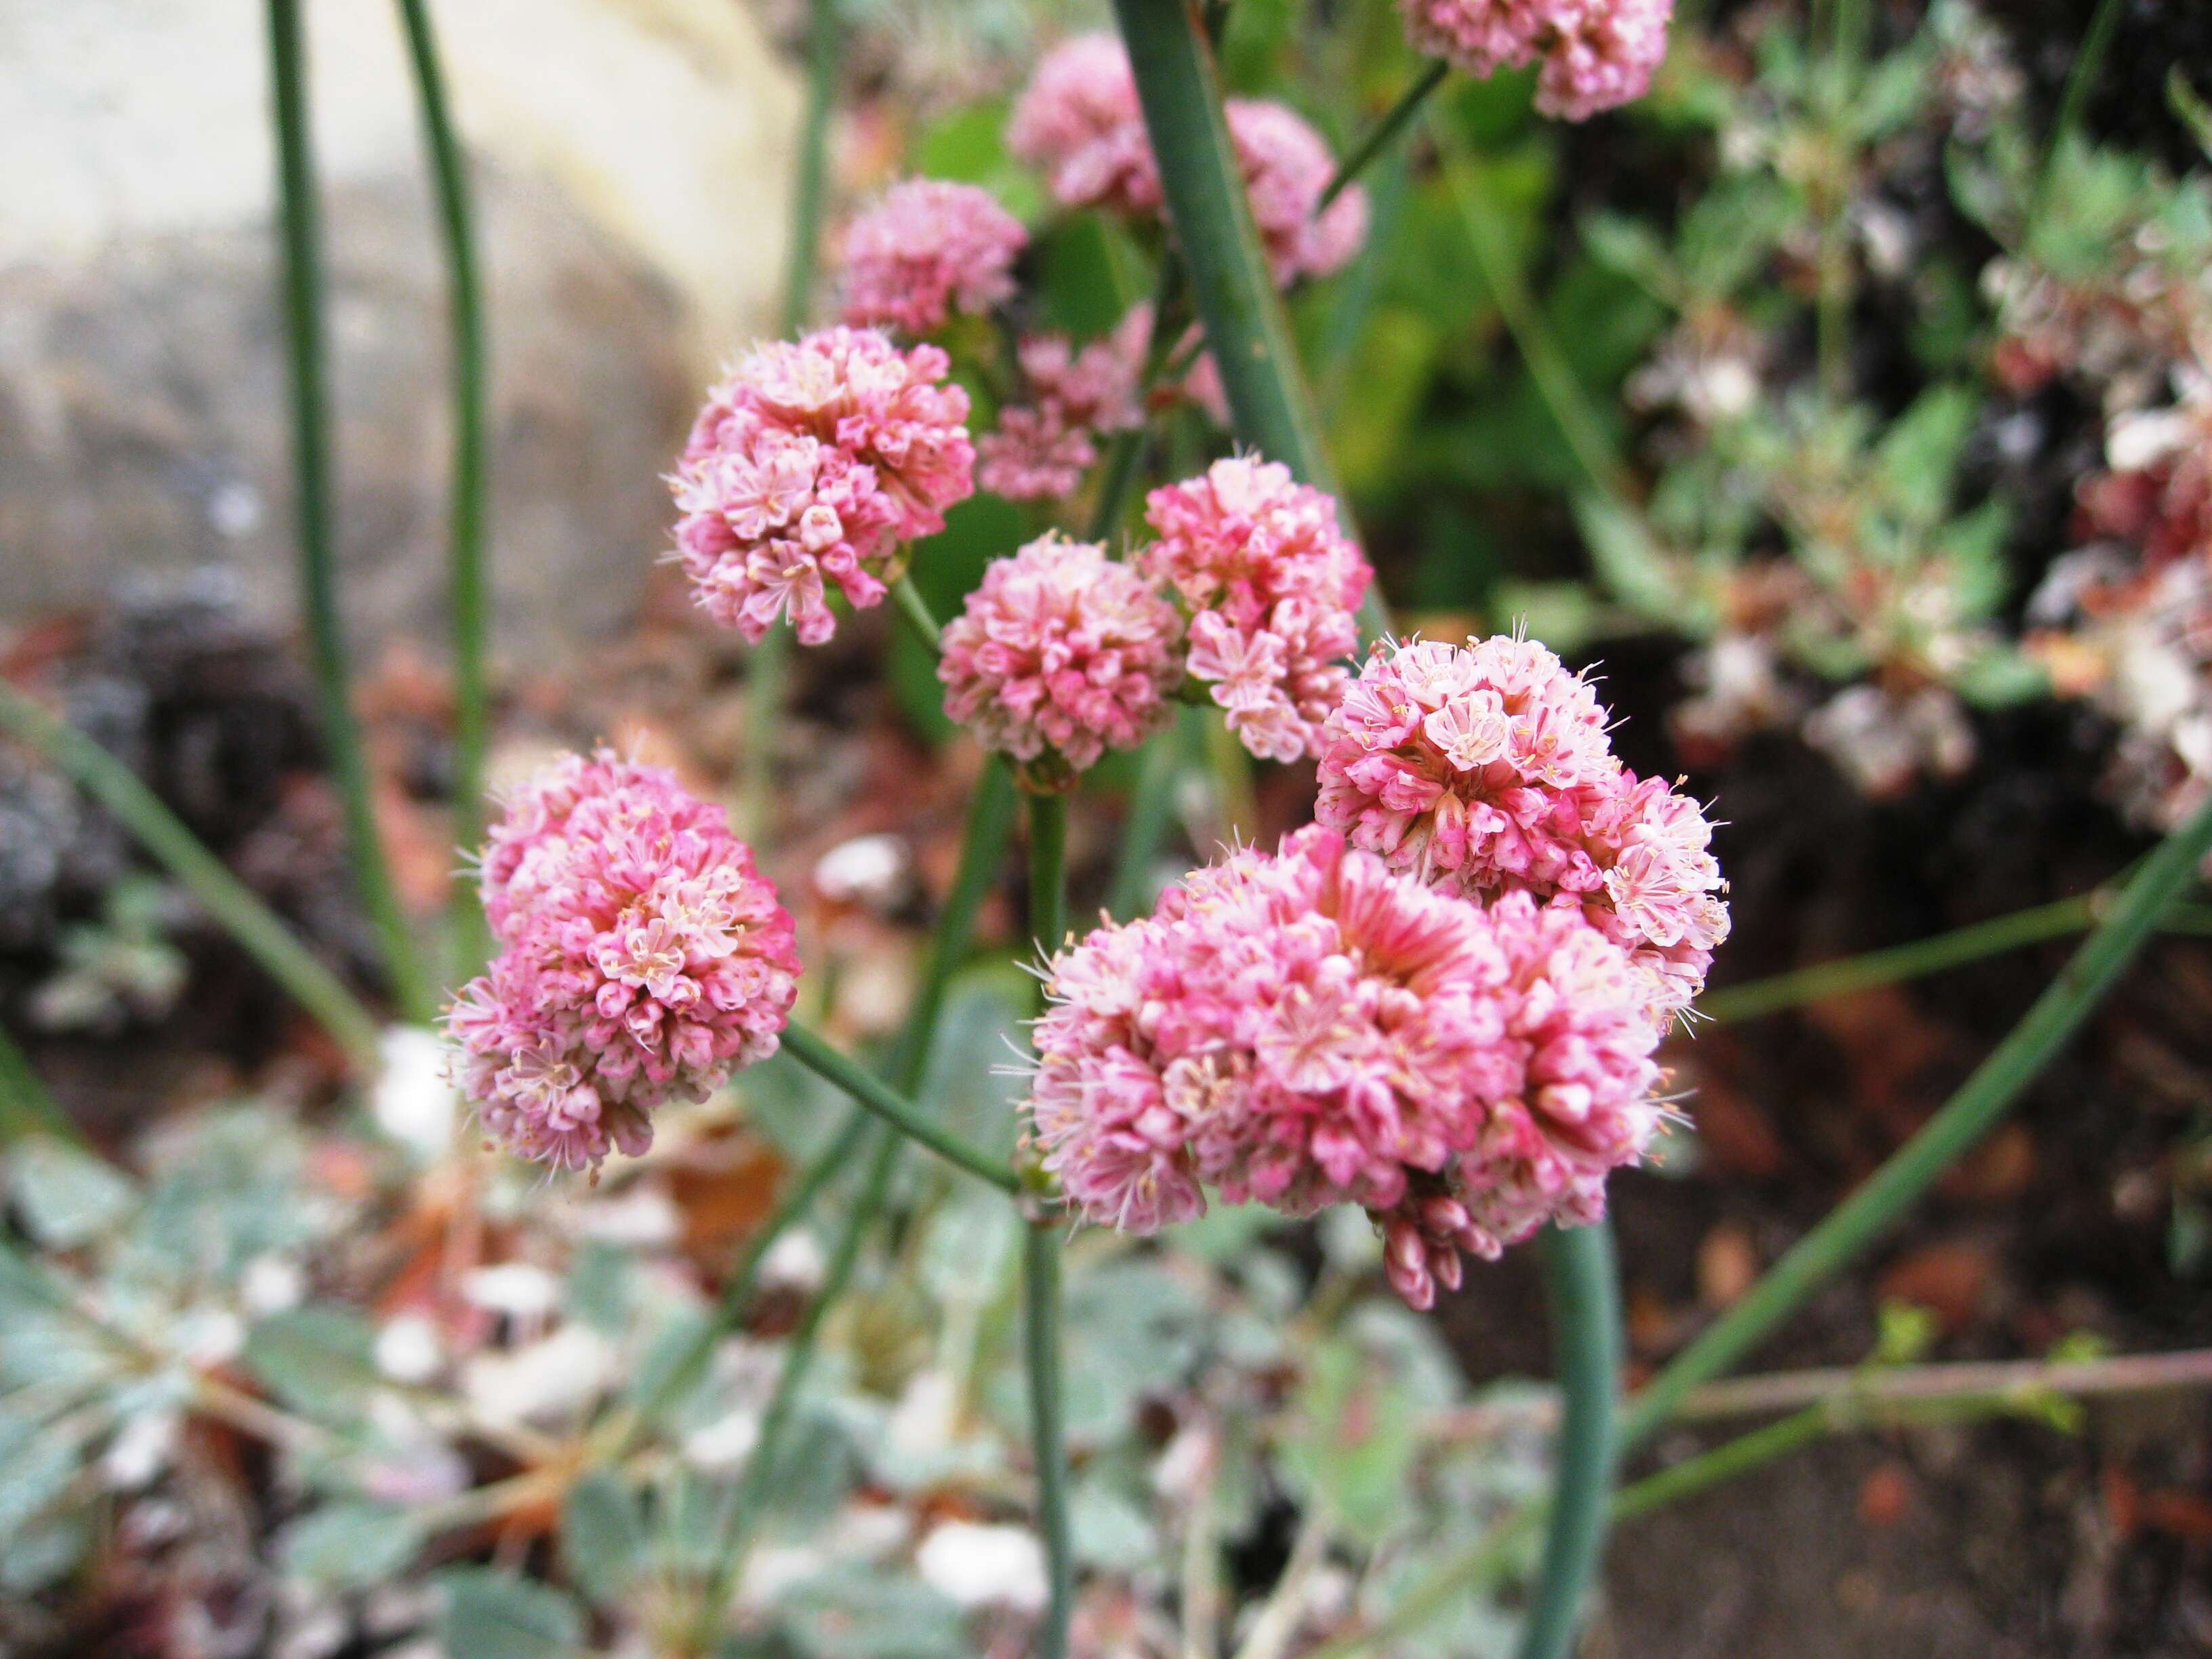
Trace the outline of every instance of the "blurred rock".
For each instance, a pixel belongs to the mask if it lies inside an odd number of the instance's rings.
[[[261,8],[179,0],[73,0],[70,5],[0,7],[0,144],[23,179],[0,224],[0,620],[88,601],[129,570],[234,566],[262,609],[293,615],[293,555]],[[492,329],[495,476],[492,528],[501,641],[509,652],[580,645],[623,625],[668,533],[664,473],[714,363],[771,319],[782,258],[797,90],[735,0],[446,0],[434,5],[458,116],[470,143]],[[397,631],[441,641],[447,458],[445,295],[412,95],[392,5],[310,0],[307,21],[327,259],[347,620],[363,643]]]

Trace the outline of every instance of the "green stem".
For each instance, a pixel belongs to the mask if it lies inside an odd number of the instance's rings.
[[[189,890],[215,921],[362,1065],[373,1072],[379,1062],[380,1023],[334,974],[300,942],[286,924],[207,850],[192,831],[119,761],[80,732],[3,682],[0,682],[0,728],[38,750],[114,816],[143,848]]]
[[[1049,1601],[1038,1638],[1039,1659],[1066,1659],[1073,1602],[1073,1571],[1067,1507],[1067,1473],[1063,1428],[1059,1327],[1060,1261],[1056,1214],[1048,1212],[1026,1217],[1024,1228],[1024,1351],[1038,1493],[1038,1525],[1048,1564]],[[1049,962],[1066,934],[1065,876],[1067,805],[1065,795],[1029,794],[1030,924],[1038,961]]]
[[[942,654],[941,627],[908,573],[897,578],[891,586],[891,596],[901,615],[933,659]]]
[[[1825,1407],[1814,1407],[1735,1437],[1716,1448],[1623,1487],[1613,1499],[1613,1519],[1624,1522],[1726,1482],[1826,1437],[1832,1430],[1830,1414]]]
[[[869,1114],[856,1105],[830,1145],[803,1168],[798,1179],[765,1221],[749,1237],[714,1310],[681,1355],[635,1409],[632,1424],[647,1423],[694,1382],[720,1340],[736,1326],[752,1301],[765,1261],[781,1237],[804,1218],[830,1180],[852,1164],[872,1121]],[[626,1449],[629,1436],[624,1433],[611,1455],[619,1457]]]
[[[1048,961],[1064,943],[1066,931],[1065,890],[1066,799],[1064,795],[1033,793],[1027,796],[1030,831],[1029,860],[1030,924],[1039,962]]]
[[[1013,1170],[932,1121],[908,1099],[805,1027],[793,1021],[782,1032],[782,1048],[796,1060],[908,1137],[962,1170],[1009,1194],[1018,1194],[1021,1185]]]
[[[1942,1109],[1870,1178],[1777,1262],[1752,1289],[1627,1402],[1621,1431],[1624,1448],[1639,1443],[1665,1422],[1691,1389],[1735,1364],[1877,1237],[1958,1158],[1995,1125],[2093,1012],[2155,930],[2172,902],[2189,886],[2212,846],[2212,800],[2156,846],[2118,894],[2107,914],[2015,1027]]]
[[[1060,1244],[1055,1218],[1047,1217],[1024,1222],[1024,1346],[1037,1490],[1037,1514],[1048,1567],[1049,1601],[1036,1646],[1039,1659],[1066,1659],[1073,1603],[1073,1569],[1068,1504],[1068,1477],[1065,1443],[1060,1324]]]
[[[2101,892],[2077,895],[1906,944],[1806,967],[1708,994],[1698,1004],[1698,1012],[1717,1024],[1739,1023],[1807,1004],[1932,974],[2008,950],[2078,932],[2089,926],[2103,897]]]
[[[1569,1651],[1579,1626],[1579,1613],[1601,1563],[1614,1461],[1613,1430],[1621,1345],[1618,1282],[1610,1225],[1603,1221],[1586,1227],[1547,1229],[1543,1240],[1547,1297],[1555,1328],[1553,1345],[1562,1406],[1559,1450],[1544,1561],[1521,1652],[1523,1659],[1555,1659]]]
[[[386,969],[397,1000],[409,1018],[428,1022],[435,1010],[386,861],[376,824],[369,769],[349,696],[349,673],[337,599],[323,317],[324,284],[299,0],[266,0],[283,250],[285,330],[291,377],[290,416],[303,590],[324,738],[343,806],[351,860],[361,900],[382,942]]]
[[[864,1184],[835,1244],[823,1280],[789,1340],[774,1393],[762,1419],[759,1433],[720,1536],[718,1559],[707,1585],[699,1614],[697,1646],[703,1650],[718,1626],[777,1468],[781,1441],[818,1345],[823,1324],[851,1282],[868,1230],[883,1206],[901,1145],[900,1136],[886,1129],[879,1129]]]
[[[83,1136],[50,1092],[10,1034],[0,1025],[0,1149],[31,1136],[43,1133],[82,1146]]]
[[[1301,480],[1336,495],[1340,494],[1321,439],[1318,418],[1296,358],[1285,317],[1252,218],[1243,177],[1229,138],[1212,52],[1198,13],[1181,0],[1115,0],[1115,10],[1127,48],[1152,147],[1158,161],[1165,204],[1240,438],[1268,459],[1282,462]],[[1363,631],[1373,637],[1389,631],[1379,594],[1370,591],[1362,613]],[[1348,508],[1339,495],[1338,507],[1351,532]]]
[[[745,664],[744,748],[738,783],[744,838],[757,848],[773,832],[775,744],[783,717],[788,669],[795,639],[790,626],[779,621],[748,653]]]
[[[407,40],[438,208],[447,270],[453,434],[449,534],[449,598],[455,673],[455,714],[453,788],[453,842],[473,848],[481,838],[485,767],[489,731],[488,650],[490,604],[483,545],[488,474],[485,335],[465,155],[451,118],[436,40],[424,0],[398,0]],[[463,873],[457,876],[450,913],[464,977],[474,973],[489,951],[489,939],[474,882]]]
[[[1470,244],[1500,317],[1547,409],[1560,428],[1577,463],[1592,483],[1626,511],[1634,512],[1631,483],[1572,368],[1506,249],[1507,233],[1489,198],[1486,179],[1448,121],[1432,117],[1428,125]]]
[[[807,95],[795,178],[790,246],[787,252],[783,298],[783,321],[787,333],[797,333],[808,322],[818,263],[828,169],[828,140],[840,64],[840,36],[837,0],[810,0]]]
[[[1432,62],[1346,156],[1316,203],[1316,214],[1326,210],[1407,128],[1427,100],[1449,74],[1449,64],[1440,59]]]

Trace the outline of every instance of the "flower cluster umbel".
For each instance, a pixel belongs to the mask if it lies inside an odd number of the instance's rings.
[[[1628,956],[1571,908],[1540,906],[1524,892],[1484,908],[1423,885],[1318,825],[1285,838],[1279,852],[1240,851],[1167,892],[1151,917],[1099,929],[1051,962],[1029,1112],[1043,1161],[1083,1215],[1127,1231],[1146,1231],[1202,1213],[1208,1184],[1230,1202],[1263,1201],[1299,1216],[1338,1201],[1363,1204],[1383,1226],[1390,1282],[1417,1308],[1460,1279],[1462,1249],[1492,1257],[1550,1218],[1585,1222],[1602,1214],[1605,1173],[1641,1155],[1659,1119],[1652,1052],[1658,1035]]]
[[[755,642],[787,614],[804,644],[823,643],[836,632],[825,592],[832,582],[856,608],[879,604],[902,569],[905,544],[943,529],[945,510],[973,493],[975,451],[966,426],[970,402],[963,388],[945,383],[950,364],[945,351],[929,343],[902,349],[878,331],[841,326],[753,348],[708,398],[671,483],[680,513],[676,548],[701,605],[715,620]]]
[[[670,1100],[701,1100],[735,1069],[774,1054],[794,1001],[799,967],[791,919],[718,808],[691,797],[668,770],[622,761],[606,751],[565,757],[513,795],[489,834],[481,867],[481,898],[501,949],[485,973],[464,988],[447,1017],[459,1048],[453,1077],[491,1135],[517,1154],[563,1169],[595,1169],[612,1148],[637,1155],[652,1142],[651,1113]]]
[[[1255,756],[1287,761],[1318,752],[1324,720],[1351,677],[1344,663],[1357,646],[1356,611],[1372,574],[1363,554],[1342,531],[1331,497],[1296,482],[1284,465],[1238,457],[1218,460],[1201,477],[1152,492],[1146,518],[1159,537],[1122,565],[1107,562],[1101,549],[1046,538],[995,563],[944,636],[940,673],[951,719],[974,726],[986,744],[1018,761],[1031,787],[1060,789],[1107,750],[1135,748],[1165,720],[1168,696],[1186,678],[1225,710],[1228,726]]]

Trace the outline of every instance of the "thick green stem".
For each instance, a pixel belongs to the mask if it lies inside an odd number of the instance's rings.
[[[210,915],[289,994],[370,1072],[378,1065],[380,1023],[334,974],[301,943],[285,923],[209,852],[190,829],[119,761],[80,732],[3,682],[0,682],[0,728],[40,750],[118,819],[142,846],[191,892]]]
[[[744,750],[740,768],[739,796],[744,837],[755,847],[764,844],[773,831],[775,742],[783,720],[788,669],[795,642],[791,627],[781,621],[749,649],[745,663]]]
[[[1381,155],[1408,127],[1428,99],[1449,74],[1449,64],[1440,59],[1432,62],[1346,155],[1316,202],[1316,213],[1322,212]]]
[[[1060,1246],[1055,1216],[1050,1212],[1026,1217],[1024,1224],[1024,1346],[1037,1490],[1038,1526],[1048,1562],[1049,1601],[1036,1645],[1040,1659],[1066,1659],[1072,1613],[1073,1572],[1067,1505],[1067,1474],[1064,1439],[1059,1319]],[[1037,960],[1047,963],[1059,948],[1066,933],[1065,889],[1066,796],[1031,794],[1027,797],[1029,813],[1030,922]]]
[[[10,1146],[28,1136],[45,1134],[82,1145],[83,1137],[58,1104],[4,1026],[0,1026],[0,1149]]]
[[[1049,1602],[1036,1642],[1038,1659],[1066,1659],[1073,1594],[1073,1569],[1068,1507],[1068,1478],[1065,1444],[1060,1330],[1060,1237],[1054,1218],[1024,1222],[1024,1335],[1037,1493],[1038,1527],[1044,1544],[1048,1575]]]
[[[1166,207],[1240,438],[1268,459],[1283,462],[1303,481],[1336,495],[1337,486],[1321,439],[1318,418],[1296,358],[1285,317],[1255,226],[1240,169],[1229,138],[1212,48],[1197,11],[1179,0],[1115,0],[1115,10],[1127,48],[1153,152],[1158,160]],[[1389,629],[1379,594],[1370,592],[1362,614],[1363,631],[1374,637]]]
[[[449,523],[449,599],[454,666],[455,708],[452,791],[454,844],[473,848],[481,837],[485,766],[489,732],[488,655],[490,603],[483,544],[488,477],[485,334],[465,154],[452,121],[434,33],[424,0],[399,0],[437,201],[447,273],[453,433]],[[461,977],[473,974],[489,950],[489,935],[474,882],[464,873],[456,877],[451,914]]]
[[[1618,1281],[1610,1224],[1601,1222],[1587,1227],[1547,1229],[1543,1238],[1547,1295],[1554,1328],[1553,1349],[1563,1412],[1545,1558],[1521,1651],[1524,1659],[1555,1659],[1569,1651],[1579,1626],[1579,1613],[1601,1563],[1614,1462],[1613,1426],[1621,1347]]]
[[[323,735],[344,811],[350,855],[360,898],[380,939],[394,996],[409,1018],[428,1021],[434,1004],[386,860],[375,818],[369,769],[349,697],[349,674],[337,589],[329,414],[325,380],[324,284],[299,0],[266,0],[283,252],[284,321],[291,380],[290,416],[302,583]]]
[[[1048,961],[1062,946],[1066,931],[1065,890],[1066,797],[1034,793],[1027,796],[1030,832],[1029,859],[1030,925],[1039,961]]]
[[[2113,902],[2110,911],[2010,1033],[1941,1109],[1870,1178],[1774,1265],[1751,1290],[1628,1402],[1622,1425],[1623,1447],[1638,1444],[1663,1424],[1691,1389],[1731,1366],[1882,1232],[1958,1158],[1995,1125],[2093,1012],[2157,927],[2166,909],[2194,878],[2212,845],[2212,801],[2208,801],[2148,856]]]
[[[1020,1183],[1012,1170],[932,1121],[908,1099],[803,1025],[793,1021],[783,1031],[782,1046],[787,1054],[906,1135],[958,1168],[1009,1194],[1019,1193]]]

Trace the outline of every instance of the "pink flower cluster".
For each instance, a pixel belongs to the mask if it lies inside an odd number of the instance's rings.
[[[843,319],[848,324],[896,328],[915,336],[933,332],[956,313],[980,316],[1015,294],[1012,267],[1027,244],[1027,230],[986,191],[973,185],[915,178],[897,184],[846,228],[841,245]]]
[[[1492,1257],[1548,1219],[1588,1220],[1602,1212],[1606,1171],[1639,1157],[1658,1121],[1654,1025],[1626,954],[1571,907],[1544,908],[1519,893],[1484,909],[1399,874],[1317,826],[1287,836],[1276,854],[1240,851],[1164,895],[1152,916],[1099,929],[1053,959],[1029,1109],[1045,1164],[1086,1218],[1144,1232],[1203,1213],[1206,1184],[1231,1203],[1259,1200],[1300,1215],[1342,1200],[1364,1205],[1383,1223],[1390,1281],[1417,1308],[1460,1279],[1462,1249]]]
[[[1010,152],[1044,171],[1057,199],[1069,207],[1096,207],[1139,218],[1158,217],[1164,204],[1159,173],[1143,122],[1133,73],[1124,47],[1109,34],[1085,34],[1066,40],[1043,57],[1011,115],[1006,137]],[[1327,144],[1310,125],[1286,106],[1267,100],[1231,99],[1224,106],[1226,122],[1273,276],[1279,285],[1334,271],[1348,261],[1364,239],[1368,220],[1367,198],[1358,186],[1346,190],[1322,212],[1315,211],[1335,166]]]
[[[1331,496],[1294,481],[1285,466],[1247,457],[1218,460],[1199,478],[1156,489],[1147,497],[1146,519],[1160,538],[1136,555],[1140,568],[1177,594],[1190,613],[1188,670],[1206,685],[1245,746],[1260,757],[1288,761],[1319,752],[1322,726],[1350,680],[1344,663],[1358,648],[1357,611],[1372,575],[1364,556],[1343,532]]]
[[[965,390],[945,382],[950,361],[939,348],[924,343],[902,351],[878,331],[840,326],[754,348],[708,398],[671,483],[681,516],[676,530],[678,553],[708,613],[755,642],[787,614],[804,644],[823,643],[836,632],[826,588],[830,582],[859,608],[878,604],[899,573],[904,544],[943,529],[945,510],[972,493],[975,453],[965,423],[969,406]]]
[[[791,919],[718,808],[689,796],[670,771],[623,762],[606,751],[562,758],[515,795],[490,833],[482,864],[482,898],[501,949],[485,973],[465,988],[447,1016],[458,1049],[454,1082],[475,1105],[486,1130],[517,1154],[562,1169],[595,1169],[613,1147],[635,1156],[651,1144],[651,1112],[672,1099],[702,1099],[735,1069],[774,1054],[795,998],[799,966]]]
[[[1698,805],[1657,779],[1639,779],[1612,754],[1604,712],[1589,685],[1540,644],[1503,635],[1464,647],[1420,640],[1376,650],[1328,722],[1321,741],[1316,819],[1423,880],[1468,896],[1516,890],[1578,905],[1607,935],[1627,949],[1650,984],[1652,1008],[1661,1023],[1693,1000],[1729,924],[1719,869],[1709,849],[1711,828]]]
[[[1134,568],[1109,561],[1102,547],[1048,536],[992,564],[965,609],[944,631],[939,675],[947,688],[946,712],[956,721],[973,726],[984,744],[1023,763],[1034,787],[1064,787],[1109,749],[1133,749],[1161,727],[1170,711],[1170,696],[1180,678],[1181,617]]]
[[[1543,113],[1577,121],[1643,96],[1664,56],[1674,0],[1400,0],[1409,39],[1417,50],[1443,58],[1467,75],[1484,78],[1500,70],[1540,63],[1535,105]]]

